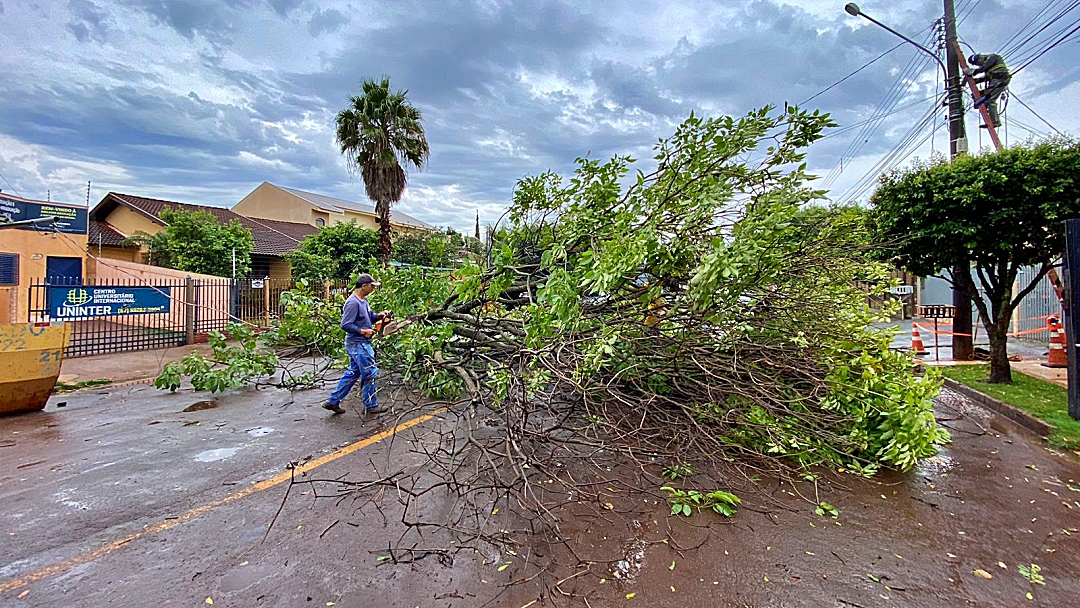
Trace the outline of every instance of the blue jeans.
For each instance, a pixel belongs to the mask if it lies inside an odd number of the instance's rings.
[[[369,342],[361,342],[355,345],[346,344],[346,350],[349,356],[349,367],[340,380],[337,387],[327,400],[327,404],[339,405],[352,389],[359,379],[361,385],[361,395],[365,410],[377,407],[376,388],[376,379],[378,375],[378,369],[376,365],[373,348]]]

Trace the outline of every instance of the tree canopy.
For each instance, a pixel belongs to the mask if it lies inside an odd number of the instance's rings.
[[[362,94],[351,98],[349,106],[337,114],[336,121],[336,139],[351,168],[359,169],[368,197],[374,201],[379,224],[378,256],[383,265],[390,261],[391,247],[390,207],[401,199],[407,183],[406,167],[421,169],[427,162],[430,151],[421,120],[421,111],[406,100],[407,91],[391,91],[389,79],[384,77],[381,81],[365,80],[362,84]]]
[[[224,225],[211,213],[204,211],[188,211],[167,207],[160,214],[161,219],[167,224],[164,230],[153,235],[142,233],[135,235],[132,240],[148,247],[149,253],[149,262],[154,265],[190,272],[233,278],[233,256],[235,251],[235,277],[245,277],[250,269],[253,240],[251,231],[243,227],[239,221],[234,219]]]
[[[952,161],[920,162],[906,169],[885,175],[871,199],[880,242],[885,243],[897,266],[927,277],[948,268],[950,282],[973,299],[991,338],[991,382],[1011,382],[1006,346],[1008,327],[1013,309],[1046,273],[1063,250],[1063,220],[1080,216],[1080,146],[1069,140],[1053,140],[1009,148],[995,153],[959,157]],[[1012,290],[1022,267],[1034,266],[1037,270],[1029,287],[1013,295]],[[975,271],[953,273],[955,265],[967,269],[971,263]]]
[[[394,335],[387,353],[421,387],[445,398],[457,390],[494,404],[506,429],[508,445],[488,446],[489,453],[514,454],[515,462],[538,462],[542,451],[521,454],[517,436],[566,438],[572,429],[559,424],[580,416],[610,440],[644,452],[711,459],[730,452],[788,459],[800,465],[831,464],[870,474],[881,465],[909,468],[948,436],[935,425],[930,403],[938,388],[935,377],[913,377],[911,355],[890,350],[891,336],[871,329],[880,316],[869,309],[859,281],[884,291],[889,282],[889,266],[868,260],[851,231],[861,230],[862,214],[845,211],[801,211],[824,193],[810,188],[802,152],[831,122],[826,114],[763,109],[739,118],[690,118],[655,147],[655,169],[631,173],[636,161],[622,155],[605,162],[583,157],[569,179],[550,172],[522,179],[516,188],[507,227],[495,234],[490,263],[470,262],[454,272],[454,280],[417,289],[416,276],[392,272],[374,297],[378,306],[411,313],[415,323]],[[417,306],[417,292],[443,295],[435,307]]]
[[[287,254],[294,280],[306,279],[315,282],[331,279],[347,281],[352,280],[358,272],[368,267],[371,260],[377,255],[378,235],[375,231],[361,227],[354,220],[347,223],[338,223],[321,229],[316,233],[308,236],[301,243],[300,248]]]

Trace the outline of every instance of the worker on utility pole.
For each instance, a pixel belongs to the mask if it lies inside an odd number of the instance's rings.
[[[985,103],[992,123],[995,129],[1001,125],[997,104],[997,100],[1006,90],[1011,80],[1011,76],[1003,58],[996,54],[973,54],[968,59],[969,64],[978,68],[968,68],[965,72],[968,76],[973,77],[976,83],[987,83],[980,92],[982,96],[974,102],[974,109]]]

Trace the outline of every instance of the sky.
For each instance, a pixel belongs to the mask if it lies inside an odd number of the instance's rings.
[[[508,207],[516,180],[550,169],[568,174],[579,156],[643,155],[690,114],[740,115],[765,105],[801,104],[830,113],[841,127],[809,149],[808,164],[835,201],[868,197],[880,168],[949,150],[944,108],[935,110],[943,82],[932,58],[905,44],[826,92],[814,96],[901,42],[866,20],[845,14],[841,0],[682,1],[428,0],[363,1],[311,0],[0,0],[0,189],[25,197],[83,204],[91,181],[91,206],[111,191],[206,205],[231,206],[264,181],[367,203],[359,176],[351,176],[334,140],[334,117],[360,89],[362,79],[386,76],[421,110],[432,153],[427,168],[410,174],[407,193],[397,208],[427,222],[472,233],[477,212],[483,225],[495,223]],[[1016,73],[1011,86],[1015,98],[1008,105],[1008,144],[1057,131],[1069,134],[1080,131],[1080,114],[1066,101],[1080,98],[1080,42],[1073,36]],[[1080,19],[1080,9],[1067,14],[1025,44],[1026,35],[1071,3],[1064,0],[957,0],[960,40],[981,53],[1017,49],[1005,57],[1015,71],[1055,33]],[[942,15],[941,1],[863,0],[861,10],[909,36],[934,47],[933,22]],[[991,145],[974,112],[966,114],[970,149]]]

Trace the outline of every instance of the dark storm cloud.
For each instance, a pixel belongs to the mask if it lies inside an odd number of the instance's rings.
[[[107,32],[105,22],[105,12],[92,2],[88,0],[70,0],[69,7],[73,17],[67,24],[67,28],[76,38],[80,42],[96,41],[101,42],[105,41]],[[2,14],[2,5],[0,5],[0,14]]]
[[[334,8],[317,10],[312,16],[308,24],[308,30],[312,37],[317,37],[323,34],[327,34],[336,32],[347,23],[347,19],[344,14]]]
[[[564,173],[572,171],[574,157],[630,153],[640,158],[690,112],[717,111],[739,115],[766,104],[797,103],[811,97],[896,44],[894,36],[841,12],[810,12],[824,3],[808,2],[796,7],[768,1],[685,4],[687,23],[649,24],[658,5],[640,0],[622,3],[492,0],[433,2],[418,0],[344,5],[298,0],[70,0],[58,47],[35,55],[35,61],[52,61],[52,70],[22,75],[0,90],[0,136],[40,147],[42,175],[48,175],[49,154],[123,167],[134,178],[128,190],[198,192],[201,200],[229,205],[263,180],[355,199],[364,189],[348,175],[333,140],[333,117],[359,89],[360,80],[387,74],[423,112],[432,154],[428,168],[409,177],[414,192],[441,192],[446,198],[429,202],[431,218],[449,222],[460,207],[460,226],[471,226],[473,206],[508,202],[516,179],[551,168]],[[899,106],[934,95],[932,64],[906,45],[809,103],[849,125],[870,117],[897,83],[905,87]],[[982,51],[1005,41],[1042,6],[1034,0],[1004,8],[998,0],[961,0],[961,37]],[[1076,44],[1047,55],[1012,84],[1031,98],[1080,80]],[[865,0],[863,9],[927,44],[939,3]],[[863,144],[862,154],[885,154],[930,105],[929,101],[893,116]],[[825,140],[811,151],[812,166],[832,168],[856,138],[857,130]],[[48,179],[11,165],[2,174],[43,189]],[[906,66],[915,58],[926,66],[916,81],[898,82]],[[175,48],[153,49],[173,31],[185,38]],[[105,49],[100,56],[84,56],[79,45],[90,41]],[[146,59],[121,52],[132,43],[141,43]]]

